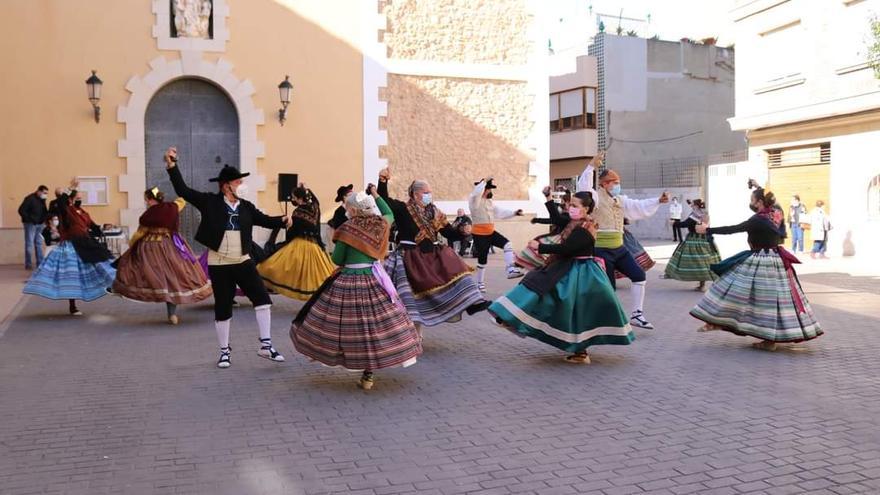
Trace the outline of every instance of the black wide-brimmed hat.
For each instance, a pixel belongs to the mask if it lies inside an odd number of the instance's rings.
[[[217,182],[224,183],[229,182],[246,177],[250,175],[250,173],[242,173],[236,168],[225,164],[217,177],[209,179],[210,182]]]
[[[337,194],[334,202],[339,202],[343,200],[347,194],[353,190],[353,186],[354,185],[350,184],[346,186],[340,186],[337,190]]]
[[[485,189],[495,189],[498,187],[493,183],[493,179],[489,179],[491,180],[486,181],[486,185]],[[484,180],[483,178],[483,180],[475,182],[474,184],[475,186],[477,185]]]

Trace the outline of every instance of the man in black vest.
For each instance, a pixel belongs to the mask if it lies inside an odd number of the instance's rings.
[[[229,336],[236,285],[240,287],[253,304],[259,329],[261,346],[258,355],[276,362],[284,362],[284,357],[273,348],[271,340],[271,300],[253,261],[250,255],[253,225],[271,229],[279,228],[290,224],[290,217],[270,217],[258,210],[255,205],[242,198],[247,190],[241,179],[250,175],[226,164],[217,176],[209,181],[219,183],[219,193],[210,193],[195,191],[187,186],[177,166],[177,150],[173,147],[167,150],[164,157],[168,173],[175,192],[198,210],[202,216],[195,239],[209,248],[208,257],[208,267],[213,287],[214,297],[215,326],[220,346],[220,357],[216,366],[226,368],[231,365],[230,356]]]

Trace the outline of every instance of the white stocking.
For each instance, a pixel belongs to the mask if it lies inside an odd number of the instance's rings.
[[[260,339],[271,339],[271,305],[263,305],[254,308],[257,322],[259,329]]]
[[[221,349],[229,346],[229,339],[231,318],[226,320],[220,321],[215,321],[215,329],[217,334],[219,345]]]
[[[646,285],[646,281],[642,281],[640,282],[633,282],[631,286],[631,295],[634,307],[633,312],[643,310],[643,306],[645,295]]]

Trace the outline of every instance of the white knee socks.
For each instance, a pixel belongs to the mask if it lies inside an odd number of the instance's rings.
[[[219,345],[221,349],[229,347],[229,338],[231,318],[226,320],[220,321],[215,321],[215,329],[217,334]]]
[[[503,251],[504,256],[505,264],[508,270],[514,267],[515,259],[514,251],[510,242],[508,242],[503,246],[504,253]]]
[[[485,270],[486,266],[484,265],[477,264],[477,283],[480,284],[484,284],[485,276]]]
[[[263,305],[254,308],[257,322],[261,339],[271,339],[271,305]]]
[[[646,281],[639,282],[633,282],[631,286],[631,295],[633,302],[634,307],[633,312],[638,311],[642,311],[644,302],[646,285]]]

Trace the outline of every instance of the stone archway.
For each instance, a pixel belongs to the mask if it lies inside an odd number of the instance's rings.
[[[234,75],[232,64],[221,58],[214,62],[203,60],[200,52],[181,52],[181,59],[168,61],[163,57],[159,57],[150,62],[151,70],[141,77],[133,76],[125,86],[130,95],[127,104],[118,106],[117,121],[126,125],[126,137],[118,141],[117,155],[126,159],[126,173],[119,176],[119,190],[128,193],[127,208],[120,210],[120,223],[128,227],[132,233],[137,228],[139,215],[144,211],[142,192],[146,189],[145,130],[145,117],[147,108],[154,95],[169,82],[186,77],[203,79],[219,87],[233,102],[239,117],[240,167],[243,172],[250,172],[248,199],[255,202],[257,192],[265,189],[266,183],[265,176],[257,173],[257,159],[265,156],[265,144],[257,139],[257,126],[265,124],[264,111],[254,106],[252,96],[256,91],[248,79],[240,80]]]

